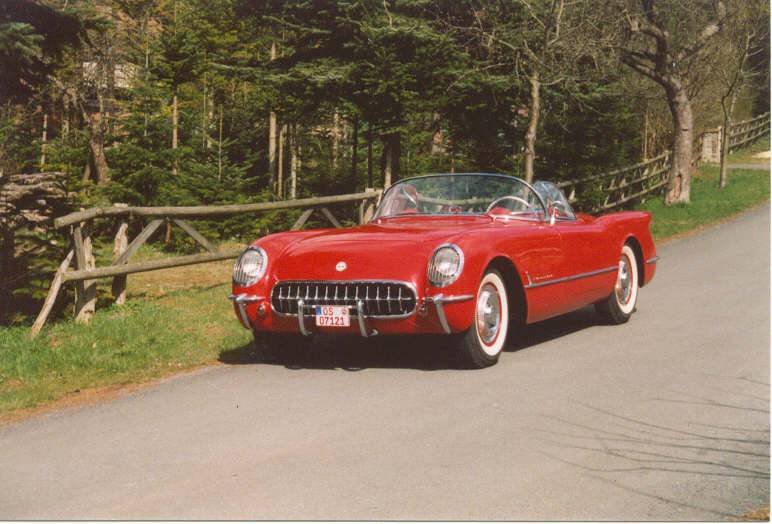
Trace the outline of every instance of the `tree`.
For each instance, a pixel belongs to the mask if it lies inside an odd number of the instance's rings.
[[[690,189],[694,133],[694,117],[692,109],[693,89],[699,87],[689,82],[693,73],[707,52],[709,43],[721,30],[726,21],[727,13],[723,0],[717,0],[709,2],[694,0],[686,2],[679,0],[669,1],[663,13],[659,8],[660,0],[627,0],[630,9],[625,13],[628,23],[628,29],[621,47],[621,61],[638,73],[654,81],[662,87],[671,113],[673,128],[673,153],[665,201],[666,205],[690,202]]]
[[[739,94],[748,80],[758,73],[752,70],[754,64],[751,60],[753,56],[765,51],[762,43],[769,40],[765,22],[768,15],[765,2],[749,1],[746,5],[740,6],[725,31],[725,36],[722,40],[716,69],[722,85],[721,103],[723,119],[721,139],[719,188],[724,188],[727,184],[727,158],[729,150],[729,134]]]

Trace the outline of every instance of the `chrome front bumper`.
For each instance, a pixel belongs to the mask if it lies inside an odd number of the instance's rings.
[[[445,304],[464,302],[473,299],[473,295],[452,295],[446,296],[442,293],[426,297],[418,302],[421,303],[410,316],[416,314],[427,315],[429,306],[434,306],[440,324],[444,332],[448,335],[452,332],[445,313]],[[252,326],[245,309],[247,304],[265,300],[265,297],[243,294],[236,295],[232,294],[227,297],[236,304],[242,322],[248,326]],[[359,313],[364,310],[362,300],[358,300],[355,314],[361,336],[365,338],[378,335],[378,330],[369,328],[368,321],[369,316]],[[297,311],[302,313],[296,315],[298,319],[298,329],[302,335],[309,336],[313,334],[306,325],[306,317],[314,317],[303,312],[305,305],[304,299],[297,299]],[[378,316],[378,320],[389,320],[389,317]],[[404,317],[394,317],[394,319],[403,319]]]

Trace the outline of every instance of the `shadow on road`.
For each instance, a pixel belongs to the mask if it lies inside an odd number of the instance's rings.
[[[290,369],[336,369],[355,371],[370,368],[412,369],[425,371],[463,369],[455,351],[456,338],[445,336],[398,336],[363,338],[355,336],[318,335],[308,339],[299,339],[282,350],[279,357],[270,362],[254,344],[223,351],[218,359],[224,363],[234,365],[264,364],[271,365],[282,365]],[[524,350],[563,336],[597,325],[599,320],[592,308],[586,308],[559,317],[524,327],[504,351],[511,352]]]
[[[746,511],[769,504],[770,454],[769,385],[743,377],[714,377],[706,379],[701,391],[694,393],[674,388],[651,400],[668,410],[668,415],[650,421],[577,402],[576,415],[572,419],[546,416],[543,427],[530,428],[544,457],[580,469],[587,477],[608,485],[610,490],[620,490],[686,510],[691,510],[720,519],[736,519]],[[716,496],[713,489],[708,497],[691,491],[679,493],[655,487],[694,484],[698,479],[708,485],[722,485],[721,496]],[[748,500],[748,507],[736,506],[743,499]],[[634,520],[647,520],[648,515],[638,515]],[[726,423],[715,424],[717,418]]]

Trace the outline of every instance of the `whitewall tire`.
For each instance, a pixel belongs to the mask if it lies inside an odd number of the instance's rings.
[[[639,287],[638,261],[634,251],[629,244],[625,244],[621,253],[618,264],[617,276],[614,289],[606,300],[596,305],[598,311],[609,322],[619,324],[627,322],[635,310]]]
[[[475,299],[474,317],[472,325],[460,341],[460,351],[463,362],[468,366],[475,368],[483,368],[496,363],[505,345],[510,324],[509,309],[509,299],[505,283],[500,273],[495,270],[487,270],[480,282]]]

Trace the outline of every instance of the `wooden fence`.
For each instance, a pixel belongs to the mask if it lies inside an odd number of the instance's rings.
[[[382,192],[376,190],[370,190],[360,193],[310,198],[277,202],[235,205],[178,207],[132,207],[121,205],[83,210],[54,219],[54,228],[69,228],[71,249],[59,266],[52,281],[47,297],[31,331],[33,337],[39,333],[48,318],[63,284],[75,281],[76,289],[75,318],[79,322],[89,322],[96,305],[96,279],[113,277],[112,289],[117,304],[124,303],[127,278],[129,274],[235,258],[242,250],[219,251],[217,247],[202,235],[185,219],[218,217],[269,211],[293,209],[305,209],[290,229],[295,230],[301,229],[315,211],[319,212],[336,228],[343,227],[327,206],[359,202],[359,222],[368,221],[374,211],[374,204]],[[181,229],[207,252],[203,253],[149,261],[130,263],[131,258],[137,251],[158,229],[162,224],[173,224]],[[116,217],[120,222],[114,240],[113,262],[110,266],[96,267],[92,246],[93,220]],[[133,219],[150,219],[133,241],[128,242],[129,222]],[[71,268],[74,259],[75,269]]]
[[[732,152],[754,141],[770,132],[770,114],[766,113],[756,117],[732,124],[728,133],[729,141],[729,152]]]
[[[651,159],[634,165],[603,173],[563,181],[556,184],[562,189],[572,203],[594,202],[584,207],[593,212],[606,211],[629,203],[643,201],[652,196],[660,194],[666,188],[670,166],[671,152],[667,151]],[[730,153],[770,133],[770,114],[766,113],[731,125],[728,135]],[[712,152],[720,150],[722,135],[720,128],[703,133],[696,139],[692,161],[694,165],[704,161],[718,161]],[[713,137],[711,133],[717,133],[717,137]]]

